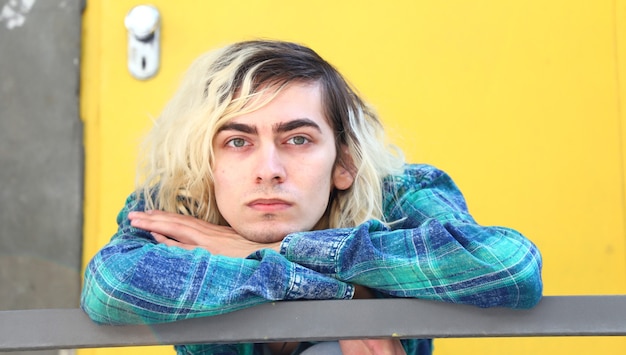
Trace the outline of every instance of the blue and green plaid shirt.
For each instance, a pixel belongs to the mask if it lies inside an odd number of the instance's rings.
[[[280,253],[270,249],[260,250],[244,259],[211,254],[200,247],[191,251],[156,243],[148,232],[131,227],[127,216],[130,211],[144,209],[144,201],[132,194],[118,216],[119,229],[108,244],[96,254],[87,267],[81,301],[82,308],[95,322],[107,324],[149,324],[222,314],[276,300],[333,299],[349,299],[353,297],[355,284],[369,287],[380,297],[411,297],[488,307],[531,308],[540,300],[542,291],[540,253],[533,243],[514,230],[502,227],[487,227],[478,225],[469,213],[463,196],[449,176],[440,170],[428,165],[407,165],[403,174],[384,179],[384,212],[386,221],[395,221],[390,227],[374,219],[354,228],[321,230],[289,234],[282,242]],[[177,346],[180,354],[263,354],[263,346],[258,344]],[[408,354],[430,354],[430,340],[402,340]]]

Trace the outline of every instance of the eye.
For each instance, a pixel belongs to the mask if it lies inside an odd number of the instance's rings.
[[[298,145],[302,145],[307,143],[311,141],[307,138],[303,136],[295,136],[287,140],[288,145],[289,144]]]
[[[248,144],[245,139],[241,138],[234,138],[226,142],[226,146],[237,148],[241,148],[247,145],[249,145]]]

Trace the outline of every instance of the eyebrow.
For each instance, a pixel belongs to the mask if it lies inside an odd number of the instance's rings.
[[[296,119],[286,122],[282,122],[274,126],[274,131],[278,133],[283,133],[287,132],[303,127],[309,127],[313,128],[322,133],[321,129],[318,124],[311,120],[307,118],[300,118]]]
[[[223,131],[238,131],[243,133],[252,134],[257,134],[257,130],[255,126],[253,126],[245,124],[232,122],[229,122],[220,127],[217,133],[219,133]]]
[[[313,121],[307,118],[299,118],[286,122],[282,122],[277,124],[273,126],[273,131],[277,133],[283,133],[287,132],[303,127],[309,127],[313,128],[322,133],[321,129],[319,125]],[[248,134],[258,134],[257,126],[234,122],[230,122],[225,124],[219,129],[217,133],[224,131],[237,131]]]

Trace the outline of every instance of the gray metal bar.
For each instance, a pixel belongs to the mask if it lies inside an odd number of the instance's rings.
[[[500,308],[484,309],[468,306],[413,299],[354,300],[346,301],[296,301],[271,303],[219,316],[194,319],[158,325],[100,326],[94,324],[80,309],[56,309],[0,311],[0,351],[152,345],[163,344],[221,343],[285,341],[293,340],[312,341],[336,339],[390,337],[409,338],[572,336],[626,336],[626,296],[547,296],[532,310],[513,310]]]

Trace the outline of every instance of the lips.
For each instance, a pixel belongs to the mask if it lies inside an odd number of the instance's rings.
[[[272,212],[279,211],[287,209],[292,206],[292,203],[284,200],[278,199],[257,199],[248,203],[247,206],[255,210],[266,212]]]

